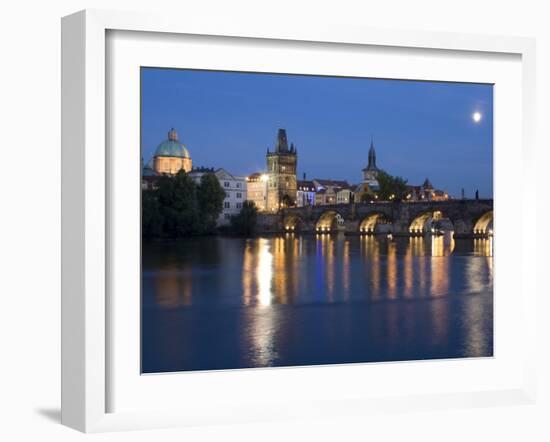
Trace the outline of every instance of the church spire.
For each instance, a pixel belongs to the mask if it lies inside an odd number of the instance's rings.
[[[376,154],[375,150],[372,135],[371,138],[371,142],[369,151],[368,156],[368,164],[367,169],[372,170],[376,170],[378,169],[376,165]]]

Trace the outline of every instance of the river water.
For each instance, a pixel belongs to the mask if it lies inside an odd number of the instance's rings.
[[[151,242],[142,244],[142,369],[143,373],[261,367],[493,356],[493,274],[492,239],[453,240],[449,233],[443,236],[418,238],[393,238],[366,236],[325,235],[265,237],[255,238],[207,237],[168,242]]]

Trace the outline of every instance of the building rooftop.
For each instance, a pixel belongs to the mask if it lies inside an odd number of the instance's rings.
[[[297,183],[297,189],[300,190],[311,191],[311,192],[315,191],[315,186],[313,182],[314,181],[306,180],[298,180]]]
[[[214,173],[215,171],[216,170],[212,167],[210,168],[201,166],[199,167],[192,167],[194,168],[190,171],[192,172],[207,173],[209,172]]]
[[[337,180],[323,179],[314,179],[313,181],[317,183],[321,186],[324,187],[338,187],[345,188],[349,187],[349,183],[346,181]]]
[[[267,175],[263,172],[255,172],[246,177],[247,181],[251,182],[255,182],[262,181],[265,179],[267,179]]]

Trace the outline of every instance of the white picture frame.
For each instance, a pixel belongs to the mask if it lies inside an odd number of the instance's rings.
[[[109,201],[107,140],[106,121],[108,117],[106,72],[107,56],[106,34],[110,31],[137,31],[169,34],[232,37],[292,42],[331,43],[374,46],[381,48],[420,48],[447,51],[465,51],[478,54],[511,54],[521,57],[521,157],[524,174],[533,167],[534,149],[535,65],[535,44],[533,39],[408,31],[394,31],[307,24],[298,29],[277,24],[237,22],[219,23],[200,20],[189,21],[184,24],[176,17],[92,10],[87,10],[63,18],[62,25],[62,358],[62,423],[84,432],[206,424],[213,422],[237,422],[295,417],[323,416],[336,413],[342,415],[361,415],[382,409],[389,412],[406,409],[447,408],[533,402],[536,393],[534,349],[527,345],[521,357],[522,375],[501,388],[484,389],[477,387],[462,393],[439,391],[423,395],[394,395],[350,398],[333,392],[324,398],[304,398],[305,407],[290,403],[285,408],[275,404],[269,409],[255,410],[252,402],[236,402],[235,407],[239,414],[208,412],[200,408],[192,415],[186,410],[135,411],[109,412],[108,398],[111,387],[108,375],[112,357],[108,336],[111,322],[107,290],[110,272],[108,246],[111,232],[107,227]],[[535,269],[527,265],[527,257],[534,254],[534,243],[520,240],[527,232],[521,229],[516,239],[521,243],[521,306],[523,310],[521,325],[526,335],[534,336],[536,307]],[[522,219],[535,219],[536,193],[522,188],[518,192],[524,207]],[[239,371],[240,382],[246,382],[246,371]],[[221,378],[226,374],[209,374]],[[332,372],[343,368],[331,367]]]

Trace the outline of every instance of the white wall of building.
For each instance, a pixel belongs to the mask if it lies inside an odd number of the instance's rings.
[[[246,183],[247,185],[247,198],[249,201],[253,201],[259,211],[265,211],[267,204],[267,175],[263,174],[254,174],[249,176]]]
[[[215,171],[214,173],[223,189],[226,193],[226,197],[223,204],[223,209],[218,219],[217,226],[222,226],[229,225],[231,216],[238,214],[247,198],[247,190],[246,179],[245,177],[235,176],[221,168]],[[200,183],[201,178],[204,174],[212,172],[200,171],[192,171],[189,175],[196,183]]]
[[[238,214],[247,198],[247,193],[246,178],[232,175],[223,169],[216,170],[216,176],[226,193],[223,210],[218,219],[218,225],[220,226],[229,225],[231,216]]]

